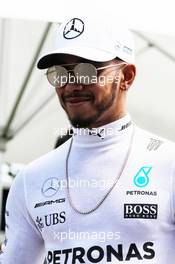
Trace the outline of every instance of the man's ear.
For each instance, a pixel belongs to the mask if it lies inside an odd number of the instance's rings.
[[[132,84],[135,78],[136,74],[136,69],[135,65],[131,64],[127,64],[122,70],[122,75],[121,86],[120,86],[122,90],[128,90]]]

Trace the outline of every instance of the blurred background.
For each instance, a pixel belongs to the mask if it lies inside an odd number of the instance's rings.
[[[53,87],[46,81],[45,71],[41,71],[36,68],[36,63],[39,57],[47,51],[53,49],[54,38],[55,32],[61,21],[53,23],[15,19],[3,18],[0,21],[0,231],[0,242],[2,237],[4,229],[4,211],[6,198],[13,179],[18,171],[26,164],[49,151],[53,149],[57,138],[61,130],[64,131],[69,127],[69,123],[65,114],[60,106]],[[175,36],[162,35],[145,32],[132,29],[134,35],[136,48],[136,58],[137,74],[135,82],[128,94],[128,111],[137,125],[145,129],[174,141],[175,139],[175,113],[174,109],[175,87]]]

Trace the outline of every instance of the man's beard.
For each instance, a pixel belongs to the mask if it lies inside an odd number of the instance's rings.
[[[109,97],[102,100],[99,104],[95,105],[96,114],[95,114],[92,116],[87,118],[79,117],[71,118],[67,112],[68,118],[73,127],[80,128],[88,128],[98,120],[102,114],[110,108],[115,100],[116,96],[116,90],[117,88],[116,83],[113,83],[112,86],[112,91],[109,96]]]

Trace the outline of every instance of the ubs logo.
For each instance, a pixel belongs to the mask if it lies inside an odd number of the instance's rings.
[[[55,195],[58,191],[60,187],[60,183],[58,179],[59,178],[52,177],[48,179],[44,182],[41,190],[42,194],[46,197],[51,197]]]
[[[63,33],[64,38],[69,39],[73,39],[79,36],[83,33],[84,29],[84,23],[81,19],[77,18],[74,18],[72,19],[66,24],[64,28]]]
[[[35,222],[36,220],[36,224],[39,230],[42,232],[43,228],[46,227],[47,227],[59,224],[65,223],[66,219],[66,216],[65,211],[63,211],[59,213],[55,213],[47,215],[46,215],[43,217],[41,217],[37,216]]]

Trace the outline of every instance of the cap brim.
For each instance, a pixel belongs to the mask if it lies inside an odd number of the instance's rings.
[[[75,46],[77,47],[68,47],[60,49],[58,49],[48,54],[41,57],[37,64],[37,67],[40,69],[45,69],[51,67],[60,63],[60,58],[61,58],[63,54],[72,55],[86,59],[99,62],[103,62],[108,61],[113,59],[118,56],[117,55],[106,51],[93,48],[85,47],[79,47]]]

